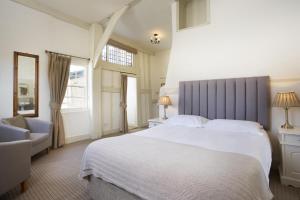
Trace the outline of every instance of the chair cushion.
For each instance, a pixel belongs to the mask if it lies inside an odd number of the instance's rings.
[[[34,146],[39,144],[47,140],[48,138],[48,134],[44,133],[32,133],[30,134],[30,138],[32,141],[32,145]]]
[[[18,115],[18,116],[10,118],[2,119],[2,123],[5,124],[13,126],[20,128],[26,129],[29,130],[28,126],[27,125],[26,121],[24,117],[20,115]]]

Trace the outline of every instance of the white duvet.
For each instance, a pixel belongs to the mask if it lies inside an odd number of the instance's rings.
[[[204,128],[194,128],[182,126],[168,125],[161,125],[156,127],[135,133],[113,138],[109,138],[96,141],[90,144],[87,148],[83,157],[80,176],[83,178],[90,175],[100,178],[140,197],[143,199],[161,199],[184,200],[203,199],[271,199],[272,195],[268,186],[268,178],[271,162],[271,149],[268,137],[263,130],[259,133],[233,132],[224,130],[220,131]],[[253,158],[249,160],[249,156]]]
[[[264,170],[265,175],[268,180],[272,159],[270,142],[267,133],[262,129],[257,133],[249,132],[245,131],[241,132],[235,132],[224,130],[218,130],[206,128],[197,128],[181,126],[165,125],[161,125],[142,131],[133,134],[135,135],[154,138],[167,141],[191,145],[206,148],[212,150],[235,153],[246,155],[253,157],[259,161],[261,165]]]

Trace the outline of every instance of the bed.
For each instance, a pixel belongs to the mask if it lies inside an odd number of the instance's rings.
[[[216,125],[200,127],[188,126],[184,124],[166,124],[132,134],[95,141],[88,146],[83,156],[80,177],[88,179],[88,190],[92,199],[132,200],[143,199],[170,199],[175,200],[183,199],[187,200],[200,199],[269,199],[273,197],[268,185],[269,181],[268,177],[271,164],[271,147],[266,131],[269,127],[270,114],[269,95],[269,77],[252,77],[234,79],[180,82],[179,89],[179,105],[178,114],[189,116],[201,116],[209,119],[213,122],[219,122],[214,119],[230,119],[222,121],[245,122],[257,122],[265,128],[254,129],[236,126],[234,131],[228,126]]]

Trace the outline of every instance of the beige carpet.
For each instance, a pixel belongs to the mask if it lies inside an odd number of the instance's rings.
[[[18,187],[0,198],[2,200],[10,200],[14,199],[21,200],[70,200],[74,199],[81,200],[89,200],[88,196],[85,190],[86,183],[78,177],[82,155],[86,146],[90,142],[86,141],[69,145],[57,150],[53,150],[48,154],[43,154],[39,155],[33,159],[32,164],[32,172],[31,177],[28,181],[28,190],[24,194],[20,194]]]
[[[88,200],[89,198],[85,190],[86,182],[81,180],[78,178],[80,163],[83,152],[89,141],[74,143],[76,144],[67,145],[63,148],[58,150],[53,150],[48,154],[43,154],[33,159],[32,166],[32,175],[28,182],[29,187],[26,193],[22,194],[19,193],[19,188],[16,188],[0,198],[0,200],[10,200],[14,199],[23,200],[69,200],[73,199],[82,200]],[[270,186],[276,200],[300,200],[300,190],[292,187],[286,187],[281,185],[279,180],[278,173],[272,170],[270,182]]]

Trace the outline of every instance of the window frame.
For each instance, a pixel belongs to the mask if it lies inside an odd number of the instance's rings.
[[[89,77],[88,62],[86,65],[82,64],[79,64],[75,62],[73,64],[71,61],[70,70],[71,70],[71,66],[79,66],[85,68],[85,78],[86,76],[85,85],[85,89],[84,96],[85,106],[81,107],[69,107],[61,108],[61,112],[64,113],[81,112],[88,111],[89,107],[89,103],[88,98],[89,94],[88,90],[89,84]],[[67,89],[69,86],[69,82],[71,74],[71,71],[69,73],[68,84]],[[66,93],[64,98],[65,99],[66,97]],[[72,98],[71,96],[70,98]],[[67,94],[67,91],[66,92]]]
[[[105,66],[109,66],[113,68],[118,68],[118,70],[125,71],[132,71],[132,69],[136,67],[136,56],[138,53],[137,49],[134,48],[126,45],[122,43],[112,39],[109,39],[108,41],[103,48],[101,54],[101,63],[105,65]],[[108,52],[108,46],[112,46],[113,47],[124,51],[127,53],[133,54],[132,55],[132,65],[124,65],[111,62],[108,61],[109,56]],[[103,56],[104,58],[103,54],[104,48],[106,48],[106,53],[105,58],[107,59],[103,60]]]
[[[110,63],[110,64],[119,66],[125,68],[130,68],[134,67],[135,63],[134,61],[135,59],[135,54],[131,52],[130,52],[118,47],[111,44],[106,44],[103,49],[101,55],[101,61],[103,62]],[[117,49],[117,51],[125,51],[125,59],[124,63],[126,64],[119,64],[117,59],[111,59],[115,61],[115,63],[109,61],[110,57],[115,57],[118,58],[122,56],[118,54],[117,54],[114,56],[114,54],[110,54],[109,47],[112,47]],[[131,65],[127,65],[127,63],[129,63],[127,59],[128,53],[130,57],[131,55]],[[105,56],[103,54],[104,48],[105,50]],[[103,58],[105,57],[105,61]]]

